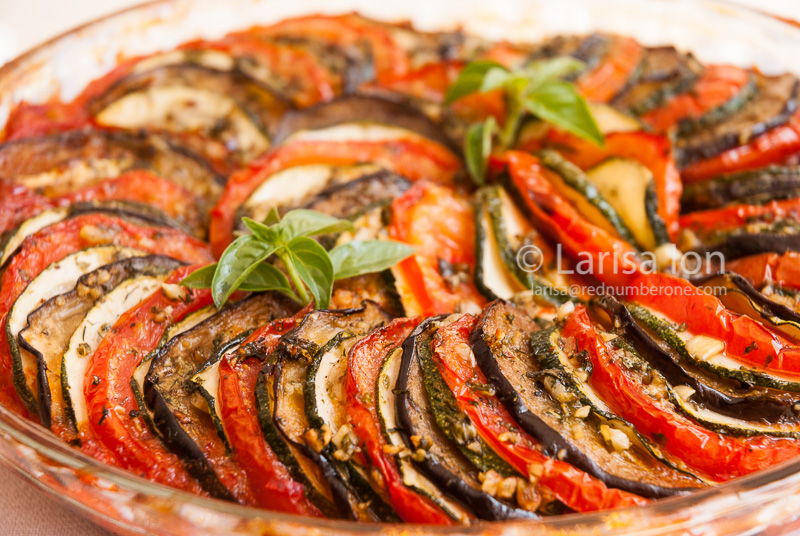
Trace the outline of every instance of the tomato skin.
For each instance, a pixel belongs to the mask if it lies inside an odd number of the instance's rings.
[[[153,206],[168,215],[183,221],[193,228],[197,225],[197,221],[188,221],[181,217],[190,213],[191,209],[189,205],[193,204],[194,194],[172,182],[144,170],[133,170],[114,178],[110,178],[68,194],[53,198],[49,198],[21,186],[0,180],[0,233],[16,227],[25,220],[47,209],[69,205],[79,202],[115,200],[136,202]]]
[[[577,82],[577,88],[587,100],[595,102],[608,102],[624,88],[638,67],[644,56],[645,50],[635,39],[619,37],[615,39],[613,44],[606,57],[598,67],[580,77]]]
[[[230,177],[223,193],[211,213],[210,240],[215,255],[219,256],[233,239],[234,222],[236,210],[262,182],[274,173],[293,166],[316,164],[347,165],[368,162],[375,162],[412,180],[427,178],[436,182],[451,183],[460,165],[458,158],[445,147],[437,143],[420,138],[411,137],[387,142],[350,142],[300,141],[279,147],[252,162],[249,167],[236,172]]]
[[[474,386],[489,386],[488,381],[479,368],[470,362],[471,355],[458,349],[469,346],[469,336],[478,321],[470,315],[464,315],[453,323],[439,328],[431,346],[433,357],[438,369],[457,401],[459,407],[473,422],[482,438],[489,444],[491,448],[520,473],[527,474],[529,464],[543,465],[544,470],[536,485],[546,489],[567,506],[579,512],[584,512],[647,504],[648,500],[621,490],[607,488],[605,484],[567,463],[545,456],[541,451],[541,445],[516,424],[499,399],[488,390],[477,390]],[[520,439],[513,443],[501,441],[499,435],[510,431],[516,433]]]
[[[740,92],[749,81],[750,77],[747,71],[738,67],[726,65],[711,65],[706,67],[704,71],[691,90],[670,99],[661,107],[650,111],[641,118],[643,122],[656,132],[664,132],[678,123],[683,118],[696,118],[709,111],[723,104]]]
[[[679,220],[680,228],[690,230],[701,238],[715,232],[730,230],[745,226],[755,220],[768,222],[788,219],[796,221],[800,220],[800,198],[786,199],[759,205],[739,204],[695,212],[684,215]]]
[[[84,389],[89,417],[89,430],[81,430],[82,435],[96,438],[115,454],[117,465],[160,483],[203,495],[202,488],[188,473],[179,457],[166,449],[158,437],[154,436],[138,412],[138,408],[130,382],[136,368],[147,354],[157,347],[168,327],[187,315],[213,302],[209,289],[185,289],[185,298],[169,299],[163,289],[159,289],[135,307],[123,314],[100,343],[92,356],[86,372]],[[197,267],[180,267],[167,278],[166,283],[177,284]],[[156,322],[155,317],[170,307],[171,311],[166,321]]]
[[[590,258],[593,270],[590,275],[604,283],[615,286],[625,286],[642,267],[635,250],[630,244],[612,236],[604,230],[586,221],[569,202],[558,193],[544,175],[546,171],[534,155],[518,151],[509,151],[505,156],[512,182],[520,193],[523,201],[530,211],[535,226],[552,239],[561,244],[565,252],[573,258],[583,259]]]
[[[766,436],[736,437],[712,432],[680,414],[669,402],[658,401],[642,390],[642,386],[625,372],[618,359],[608,347],[589,319],[585,306],[579,305],[565,320],[562,336],[574,339],[578,349],[585,350],[592,363],[591,385],[609,406],[612,412],[629,421],[633,426],[656,442],[668,454],[682,460],[693,470],[711,480],[722,482],[770,467],[800,454],[800,441]]]
[[[782,254],[772,253],[766,253],[729,261],[726,265],[727,270],[738,273],[750,281],[757,289],[766,283],[773,282],[783,287],[790,289],[800,290],[800,252],[790,251]]]
[[[165,255],[190,263],[206,263],[212,260],[208,245],[177,230],[165,228],[140,227],[120,218],[95,213],[80,216],[54,224],[25,239],[18,254],[12,257],[0,280],[0,330],[5,331],[8,312],[29,282],[48,266],[72,253],[90,246],[109,243],[136,248],[149,252]],[[37,416],[33,415],[25,408],[16,392],[12,379],[12,360],[7,340],[3,337],[0,343],[0,402],[10,409],[29,419],[38,420]],[[88,229],[99,230],[100,234],[81,232]]]
[[[456,522],[428,498],[416,493],[404,485],[394,457],[385,453],[383,449],[387,443],[381,431],[375,401],[376,386],[381,366],[386,356],[399,347],[421,320],[400,318],[374,331],[353,346],[348,355],[348,370],[346,378],[347,413],[357,435],[363,442],[362,446],[372,466],[378,468],[386,485],[393,506],[404,522],[453,526]]]
[[[605,138],[605,144],[601,147],[567,132],[552,128],[546,135],[544,144],[561,152],[563,156],[582,169],[588,169],[613,156],[636,160],[652,172],[658,198],[658,213],[664,221],[671,239],[675,241],[678,231],[678,221],[683,184],[672,154],[672,144],[666,136],[643,132],[618,132],[608,134]],[[532,143],[526,150],[538,149],[537,143]]]
[[[758,136],[747,144],[727,150],[712,158],[693,163],[681,170],[681,176],[686,183],[701,182],[728,173],[756,169],[773,164],[779,164],[800,151],[800,110],[792,116],[788,123],[774,128]]]
[[[707,293],[683,279],[661,273],[643,274],[634,280],[628,290],[627,299],[664,314],[677,324],[685,324],[688,331],[694,334],[703,334],[723,341],[726,353],[747,367],[752,367],[770,372],[779,373],[783,376],[800,379],[800,348],[769,330],[758,322],[747,316],[734,313],[725,308],[718,298]]]

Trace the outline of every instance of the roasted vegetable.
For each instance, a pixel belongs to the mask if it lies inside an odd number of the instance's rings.
[[[800,168],[793,166],[787,167],[769,166],[758,170],[748,171],[720,176],[708,181],[690,184],[685,187],[681,201],[681,210],[686,213],[709,209],[720,208],[733,203],[750,204],[757,204],[792,198],[800,196]]]

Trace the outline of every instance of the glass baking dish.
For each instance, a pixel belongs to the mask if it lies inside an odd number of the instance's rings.
[[[696,54],[702,61],[757,65],[763,72],[800,71],[800,26],[724,1],[692,0],[419,0],[390,1],[360,0],[304,0],[292,2],[269,0],[164,0],[145,4],[86,25],[54,39],[0,68],[0,128],[5,122],[12,106],[19,101],[42,102],[55,96],[70,100],[91,80],[107,72],[123,57],[155,52],[195,38],[215,38],[233,30],[313,12],[336,13],[356,10],[366,15],[387,20],[409,20],[422,30],[445,30],[460,25],[468,31],[490,38],[529,41],[554,33],[578,33],[599,30],[630,35],[649,45],[670,43]],[[45,429],[23,420],[0,406],[0,459],[42,489],[105,527],[120,534],[205,535],[247,535],[290,534],[296,536],[362,534],[508,534],[574,535],[757,534],[780,535],[800,531],[800,459],[713,489],[632,509],[564,516],[536,521],[494,523],[456,529],[406,525],[372,525],[310,519],[265,511],[198,497],[154,484],[120,470],[103,465],[62,443]]]

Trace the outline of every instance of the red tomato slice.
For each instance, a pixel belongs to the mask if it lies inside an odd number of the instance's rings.
[[[115,244],[169,256],[190,263],[209,263],[212,259],[208,245],[174,229],[137,226],[123,219],[102,214],[88,214],[60,222],[44,229],[26,238],[17,254],[12,257],[0,283],[0,329],[4,332],[8,313],[13,304],[32,279],[48,266],[72,253],[93,245],[106,244]],[[7,340],[0,341],[0,402],[10,409],[30,419],[37,419],[27,411],[16,393],[12,380],[12,360]]]
[[[771,253],[766,253],[729,261],[726,265],[727,270],[738,273],[749,280],[756,288],[760,288],[763,284],[772,282],[789,289],[800,290],[800,252],[789,251],[783,254]]]
[[[439,329],[431,345],[434,360],[442,376],[455,397],[461,411],[468,415],[483,439],[500,456],[523,475],[528,474],[529,464],[545,467],[537,485],[547,490],[567,506],[579,512],[592,511],[647,504],[648,500],[624,491],[607,488],[604,483],[568,464],[548,457],[542,454],[539,443],[518,426],[497,397],[491,393],[487,379],[475,365],[470,351],[465,351],[469,346],[469,335],[477,321],[470,315],[465,315],[453,323]],[[520,439],[515,442],[504,442],[499,439],[501,435],[508,432],[516,433]]]
[[[800,198],[774,201],[760,205],[737,204],[720,208],[700,211],[691,213],[681,216],[679,222],[680,228],[690,230],[700,238],[716,232],[731,230],[745,226],[755,221],[770,222],[788,219],[796,221],[800,219]]]
[[[615,37],[609,51],[599,66],[579,78],[576,85],[578,89],[587,100],[595,102],[608,102],[616,95],[623,90],[643,59],[645,51],[643,47],[635,40],[631,38]]]
[[[622,361],[607,345],[592,324],[584,306],[580,305],[566,318],[562,333],[564,337],[573,338],[579,350],[585,351],[592,364],[592,373],[589,380],[590,384],[610,407],[611,411],[630,422],[633,426],[656,442],[667,453],[685,462],[687,466],[713,480],[721,482],[758,471],[795,457],[800,453],[800,442],[793,439],[775,438],[767,436],[737,437],[712,432],[680,414],[669,402],[656,400],[643,390],[641,384],[626,373]]]

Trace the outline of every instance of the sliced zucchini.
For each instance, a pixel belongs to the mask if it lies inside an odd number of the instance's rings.
[[[619,237],[642,250],[629,227],[595,185],[582,170],[564,158],[555,151],[547,149],[536,153],[542,164],[552,172],[548,176],[557,190],[576,206],[579,211],[592,223]]]
[[[406,447],[398,428],[395,409],[397,396],[394,388],[397,382],[403,356],[403,348],[397,348],[387,356],[381,367],[376,387],[376,407],[379,418],[382,433],[388,445],[402,449]],[[396,462],[405,486],[426,497],[432,501],[456,521],[463,522],[467,520],[468,516],[467,512],[458,501],[447,496],[430,480],[415,467],[410,457],[406,456],[402,458],[396,457]]]
[[[5,232],[0,237],[0,267],[5,266],[6,262],[11,258],[21,245],[25,238],[49,226],[64,220],[68,217],[69,211],[68,207],[60,207],[41,212],[35,216],[26,220],[16,228]]]
[[[212,420],[204,399],[196,390],[190,379],[213,355],[223,352],[238,341],[237,337],[274,319],[290,316],[296,308],[295,304],[281,295],[266,293],[255,295],[224,309],[167,342],[152,359],[144,386],[145,399],[149,408],[153,411],[153,421],[166,446],[182,459],[188,470],[208,493],[217,498],[236,500],[235,492],[227,487],[226,474],[235,474],[241,470],[231,459],[228,447],[217,434],[217,427]]]
[[[86,371],[95,350],[108,332],[122,315],[161,287],[170,270],[165,270],[163,274],[158,275],[140,274],[132,275],[98,300],[86,314],[69,340],[61,362],[61,388],[68,418],[72,418],[79,433],[87,427],[89,418],[84,389]]]
[[[746,84],[734,95],[727,101],[706,112],[697,118],[687,117],[681,119],[678,124],[678,136],[688,136],[705,128],[709,128],[715,125],[723,122],[741,110],[752,100],[758,97],[759,91],[758,79],[752,73]]]
[[[558,289],[556,285],[544,275],[549,269],[543,265],[540,272],[527,272],[523,270],[517,257],[520,250],[524,245],[537,243],[542,239],[514,203],[506,191],[501,186],[486,186],[476,194],[475,222],[476,236],[476,253],[477,263],[474,276],[477,288],[490,299],[510,299],[516,294],[523,291],[531,291],[536,300],[547,303],[560,304],[569,300],[568,294]],[[540,249],[550,247],[539,243]]]
[[[605,135],[617,132],[630,132],[642,130],[642,125],[636,118],[622,112],[608,105],[600,103],[588,103],[590,111],[601,133]]]
[[[622,158],[610,158],[586,172],[586,176],[614,209],[633,235],[637,243],[647,250],[654,251],[657,247],[670,242],[665,223],[658,213],[658,200],[652,172],[647,168],[635,160]]]
[[[630,444],[621,439],[615,444],[605,438],[603,432],[612,433],[608,421],[591,412],[591,407],[568,389],[569,377],[561,371],[542,368],[537,359],[538,353],[552,350],[549,338],[534,338],[537,348],[532,348],[526,340],[528,334],[539,331],[537,324],[520,309],[500,301],[488,305],[469,339],[478,365],[495,389],[496,395],[523,429],[539,441],[545,455],[564,461],[604,482],[607,486],[625,490],[646,497],[662,497],[685,493],[689,489],[697,486],[697,481],[655,460],[647,450],[635,448],[635,438],[628,437]]]
[[[627,306],[634,318],[646,326],[687,361],[714,374],[748,384],[786,391],[800,392],[800,382],[773,372],[752,367],[745,367],[737,360],[725,352],[725,345],[723,341],[701,334],[693,334],[686,330],[678,330],[676,326],[657,312],[637,304],[632,303]]]
[[[101,246],[84,249],[69,255],[45,269],[28,284],[9,310],[6,320],[6,336],[12,357],[14,384],[21,399],[32,413],[39,413],[37,393],[37,360],[35,355],[19,345],[18,335],[28,324],[28,315],[52,298],[73,289],[81,276],[115,261],[139,254],[136,250],[111,246]]]
[[[702,210],[719,208],[732,203],[750,204],[760,204],[775,200],[781,200],[800,196],[800,166],[781,167],[777,166],[769,166],[760,169],[725,175],[707,181],[685,184],[681,202],[681,210],[686,213]]]

